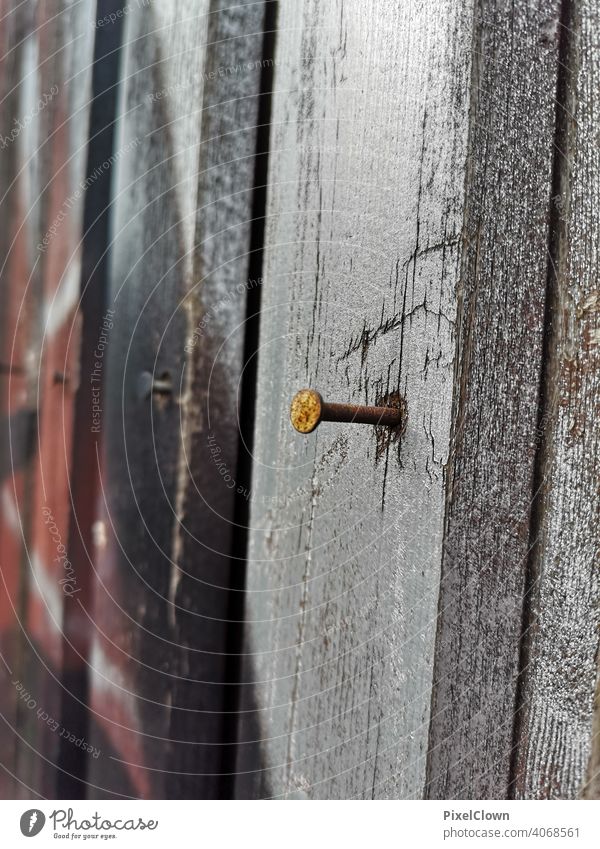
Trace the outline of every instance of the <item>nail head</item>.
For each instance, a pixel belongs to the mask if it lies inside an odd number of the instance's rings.
[[[290,413],[291,422],[294,428],[299,432],[305,434],[312,432],[318,425],[321,420],[323,405],[322,396],[314,390],[308,389],[301,389],[294,397],[291,404]]]

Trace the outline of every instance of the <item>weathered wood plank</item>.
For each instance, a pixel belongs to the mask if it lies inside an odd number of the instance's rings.
[[[537,507],[538,539],[532,562],[530,611],[527,623],[527,649],[518,744],[517,796],[528,798],[572,798],[580,795],[588,782],[587,796],[599,785],[591,758],[594,704],[600,629],[600,495],[598,486],[600,465],[600,290],[597,277],[600,260],[600,150],[598,130],[600,79],[600,10],[593,0],[577,0],[569,5],[564,27],[563,85],[559,88],[557,149],[554,194],[555,207],[546,364],[543,388],[545,425],[539,459],[540,497]]]
[[[113,175],[110,165],[114,147],[114,136],[120,66],[119,53],[122,31],[118,15],[122,0],[99,0],[96,11],[92,89],[87,150],[86,186],[81,257],[82,266],[79,311],[81,319],[81,336],[78,369],[84,379],[80,381],[75,403],[75,434],[70,482],[71,517],[68,542],[69,556],[77,581],[77,594],[66,600],[63,617],[64,657],[62,682],[62,724],[84,745],[74,746],[69,738],[63,737],[59,759],[58,798],[80,798],[86,796],[88,764],[99,755],[89,748],[89,730],[94,718],[88,707],[88,660],[90,652],[90,613],[94,581],[93,558],[93,531],[99,497],[99,472],[97,460],[97,436],[90,427],[93,418],[95,393],[101,383],[90,378],[94,374],[99,340],[110,333],[111,320],[106,311],[108,258],[107,250]],[[110,23],[103,25],[107,15]]]
[[[248,270],[257,108],[261,65],[263,3],[237,5],[228,0],[174,0],[131,8],[126,21],[123,101],[117,143],[120,152],[115,208],[111,290],[115,326],[109,337],[100,442],[103,459],[102,483],[106,506],[97,521],[97,584],[91,682],[97,745],[104,751],[92,769],[93,794],[202,798],[220,795],[226,733],[223,709],[227,673],[225,656],[237,450],[236,389],[241,369]],[[170,377],[174,389],[170,397],[141,397],[138,383],[143,372]]]
[[[10,244],[4,245],[2,260],[13,275],[8,282],[10,303],[21,310],[10,330],[18,337],[5,340],[11,348],[6,368],[17,381],[8,394],[9,412],[29,411],[34,429],[25,480],[6,481],[3,503],[8,523],[20,537],[20,553],[12,546],[9,574],[21,559],[22,571],[18,599],[12,599],[12,614],[19,623],[21,651],[11,651],[12,687],[28,696],[19,701],[14,732],[19,735],[15,750],[16,794],[56,796],[58,754],[61,742],[61,698],[60,677],[64,661],[62,623],[66,595],[76,592],[68,557],[69,505],[68,489],[73,421],[73,401],[77,385],[79,327],[77,319],[87,128],[94,35],[94,5],[54,1],[20,6],[2,22],[11,34],[15,58],[7,90],[11,131],[2,141],[9,150],[8,197],[15,205],[4,217],[12,222]],[[8,439],[21,443],[20,426],[16,417]]]
[[[10,10],[7,1],[0,4],[1,21],[0,28],[0,89],[1,93],[0,128],[2,147],[0,155],[0,207],[6,226],[0,228],[0,283],[3,299],[1,314],[1,371],[0,376],[2,423],[0,434],[1,470],[0,555],[0,649],[2,656],[0,663],[0,748],[4,755],[0,781],[0,796],[11,799],[21,792],[16,770],[18,739],[16,732],[20,701],[14,681],[22,678],[21,663],[17,664],[21,639],[19,622],[23,613],[20,589],[21,576],[22,534],[17,506],[22,500],[33,451],[36,415],[34,402],[28,389],[31,384],[31,374],[27,368],[29,343],[32,337],[36,312],[32,298],[23,309],[21,288],[15,282],[26,280],[30,271],[29,259],[32,239],[24,228],[23,184],[15,179],[19,169],[18,144],[10,137],[15,129],[14,118],[19,115],[19,81],[22,77],[23,57],[22,34],[26,27],[23,10]]]
[[[463,235],[465,245],[459,299],[452,456],[448,472],[447,508],[428,764],[428,796],[436,798],[506,798],[509,789],[522,617],[529,548],[529,522],[538,434],[538,397],[543,345],[548,236],[555,118],[554,102],[558,67],[559,3],[542,0],[519,4],[483,1],[478,3],[474,37],[467,197]]]
[[[31,34],[37,42],[37,55],[28,69],[37,75],[39,92],[56,89],[56,95],[40,115],[31,142],[31,164],[38,167],[39,184],[32,186],[33,203],[40,205],[42,230],[39,241],[43,247],[38,269],[43,277],[35,392],[38,400],[37,447],[38,456],[24,508],[28,512],[29,531],[27,559],[30,572],[26,622],[33,649],[25,683],[31,682],[42,715],[29,713],[31,741],[38,757],[32,760],[26,749],[20,751],[31,768],[29,783],[51,797],[57,793],[59,753],[63,740],[61,733],[71,734],[73,729],[63,727],[61,682],[66,660],[63,628],[65,609],[79,593],[68,546],[71,511],[70,491],[75,395],[79,384],[81,247],[92,66],[93,61],[95,4],[74,4],[65,0],[40,3],[35,13],[40,29]]]
[[[247,617],[238,796],[417,797],[423,794],[444,509],[444,470],[449,450],[456,300],[465,181],[471,6],[455,2],[410,4],[359,0],[325,3],[290,1],[279,3],[266,251],[248,573]],[[289,401],[300,387],[311,385],[332,401],[372,402],[398,391],[408,399],[408,426],[401,444],[363,426],[326,424],[308,438],[294,433],[288,420]]]

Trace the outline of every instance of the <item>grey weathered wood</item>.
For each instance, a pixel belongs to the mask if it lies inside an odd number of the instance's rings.
[[[107,354],[102,435],[98,438],[105,466],[101,474],[106,506],[96,525],[98,578],[94,616],[96,631],[91,655],[95,742],[104,752],[92,768],[93,794],[195,797],[217,796],[222,792],[218,776],[223,770],[225,651],[229,597],[231,532],[235,491],[220,473],[219,458],[234,478],[237,453],[236,390],[241,368],[262,36],[263,3],[236,5],[229,1],[176,0],[129,7],[126,23],[122,108],[116,146],[120,154],[116,187],[111,292],[115,317]],[[170,374],[174,388],[172,398],[141,399],[136,391],[141,373]],[[211,450],[210,434],[221,453],[218,460]]]
[[[600,82],[600,10],[593,0],[575,0],[565,23],[564,82],[559,91],[553,255],[549,311],[550,325],[544,381],[544,432],[540,455],[541,494],[538,509],[539,540],[533,556],[523,702],[519,737],[517,796],[529,798],[572,798],[598,788],[597,759],[590,763],[600,627],[600,495],[599,491],[600,443],[598,420],[600,409],[600,291],[598,280],[600,257],[600,156],[598,117]]]
[[[522,616],[530,541],[530,514],[536,452],[540,439],[537,429],[539,382],[542,359],[555,115],[555,97],[558,65],[559,3],[542,0],[518,4],[479,2],[474,37],[469,151],[470,163],[463,235],[465,248],[459,293],[453,449],[448,471],[447,508],[428,764],[428,796],[436,798],[505,798],[509,791]]]
[[[472,9],[460,2],[410,4],[364,0],[325,3],[283,1],[279,8],[263,301],[248,574],[247,619],[238,796],[417,797],[423,794],[444,511],[444,470],[449,450],[456,301],[464,195]],[[289,400],[303,386],[315,386],[331,401],[371,402],[399,390],[408,400],[408,427],[400,445],[366,426],[324,424],[309,438],[294,433],[288,420]]]

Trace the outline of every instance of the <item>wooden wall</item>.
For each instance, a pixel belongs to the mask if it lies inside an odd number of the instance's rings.
[[[10,7],[0,1],[0,201],[6,224],[0,233],[1,328],[0,531],[0,796],[182,798],[599,798],[598,664],[600,627],[598,441],[600,147],[598,133],[599,13],[593,0],[402,0],[255,0],[47,1]],[[329,423],[302,437],[289,424],[289,401],[306,385],[333,401],[407,404],[406,431]]]

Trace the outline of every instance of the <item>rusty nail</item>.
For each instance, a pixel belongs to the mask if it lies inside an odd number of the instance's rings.
[[[348,404],[331,403],[325,402],[317,391],[310,389],[302,389],[293,398],[290,410],[290,417],[292,424],[297,431],[304,434],[310,433],[323,421],[356,423],[397,427],[403,423],[404,412],[402,408],[394,407],[376,407]]]

